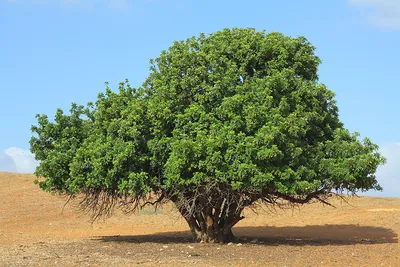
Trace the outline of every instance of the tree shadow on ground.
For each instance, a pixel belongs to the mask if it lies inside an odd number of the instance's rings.
[[[380,227],[350,225],[313,225],[309,226],[295,226],[275,227],[271,226],[247,227],[239,227],[232,229],[237,239],[235,242],[265,245],[270,246],[282,245],[299,246],[310,245],[314,246],[337,245],[372,244],[398,243],[397,234],[391,229]],[[94,238],[103,242],[152,243],[160,243],[164,244],[171,243],[191,243],[192,239],[189,231],[183,231],[179,232],[169,232],[146,235],[116,236],[105,236]]]

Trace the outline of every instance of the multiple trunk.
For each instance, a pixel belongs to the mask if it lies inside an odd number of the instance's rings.
[[[189,225],[191,232],[195,242],[203,242],[224,243],[229,242],[234,240],[234,236],[231,228],[244,218],[241,214],[243,209],[234,204],[229,206],[223,204],[216,207],[207,206],[205,207],[199,207],[194,212],[190,212],[187,208],[180,206],[178,209]]]

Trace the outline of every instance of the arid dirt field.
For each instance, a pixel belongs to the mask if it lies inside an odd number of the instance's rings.
[[[86,215],[80,213],[69,204],[63,209],[66,199],[40,191],[33,183],[35,176],[5,173],[0,173],[0,197],[2,201],[0,208],[0,266],[176,266],[400,266],[400,247],[398,241],[400,230],[400,198],[352,198],[349,205],[339,200],[331,200],[338,208],[317,204],[307,205],[295,210],[259,211],[258,215],[249,210],[244,211],[246,218],[234,228],[235,235],[240,238],[237,243],[221,245],[217,244],[192,244],[188,228],[175,210],[170,205],[156,212],[149,208],[137,214],[129,216],[117,213],[109,219],[91,224]]]

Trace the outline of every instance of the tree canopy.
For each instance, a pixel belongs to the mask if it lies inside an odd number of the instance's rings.
[[[243,218],[241,214],[245,207],[261,202],[271,206],[283,201],[290,203],[324,202],[334,192],[358,192],[372,189],[381,190],[375,176],[376,168],[386,160],[378,153],[378,147],[367,138],[361,141],[357,133],[350,133],[339,119],[334,93],[318,80],[318,67],[321,60],[314,54],[315,48],[303,37],[292,38],[279,33],[234,28],[175,42],[151,63],[150,73],[141,88],[132,88],[127,81],[120,83],[118,92],[114,92],[107,86],[105,94],[99,94],[96,103],[82,106],[73,103],[69,115],[58,109],[54,118],[51,122],[46,115],[37,115],[38,125],[32,127],[31,150],[40,162],[35,174],[45,179],[39,185],[44,190],[72,196],[83,196],[82,206],[92,211],[95,217],[106,213],[116,205],[132,211],[145,205],[172,201],[186,220],[196,240],[225,242],[233,238],[232,227]]]

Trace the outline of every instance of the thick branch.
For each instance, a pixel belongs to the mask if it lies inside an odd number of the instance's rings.
[[[304,204],[308,203],[314,199],[315,199],[325,204],[330,206],[335,207],[335,206],[325,200],[323,200],[320,196],[325,194],[326,196],[326,192],[331,192],[329,191],[333,188],[329,188],[325,190],[325,189],[320,190],[307,195],[305,198],[298,198],[288,195],[277,192],[274,192],[273,194],[280,198],[281,198],[288,201],[292,203],[303,204]]]
[[[154,206],[153,205],[160,203],[164,200],[165,197],[164,194],[161,194],[159,198],[156,200],[152,202],[151,201],[147,201],[140,206],[141,209],[145,207],[145,206],[150,204],[150,205]]]

